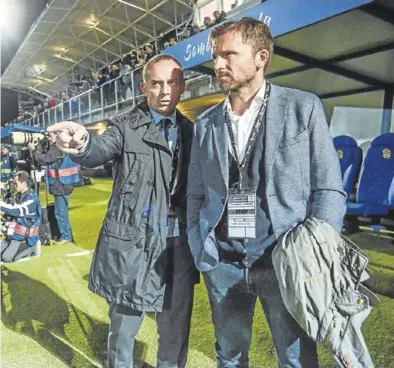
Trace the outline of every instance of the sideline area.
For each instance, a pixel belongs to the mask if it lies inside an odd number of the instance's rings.
[[[107,305],[103,299],[90,292],[87,288],[89,269],[95,243],[111,191],[112,179],[93,179],[90,186],[76,188],[70,198],[70,217],[76,244],[55,245],[41,248],[41,254],[39,258],[13,264],[1,264],[2,297],[1,302],[1,366],[7,368],[56,368],[71,367],[80,368],[103,367],[105,360],[105,347],[108,328]],[[364,325],[363,332],[375,364],[383,368],[394,367],[394,244],[392,239],[368,233],[359,233],[350,237],[371,257],[370,266],[374,276],[367,283],[380,296],[381,306],[374,309]],[[187,368],[208,368],[214,366],[214,338],[209,305],[205,288],[202,281],[196,288]],[[250,363],[251,368],[276,368],[275,354],[270,333],[260,304],[255,311]],[[138,335],[135,349],[140,361],[135,367],[154,367],[157,344],[156,325],[152,316],[147,316]],[[328,353],[321,348],[319,354],[321,368],[334,366]],[[41,193],[41,203],[45,204],[44,193]]]

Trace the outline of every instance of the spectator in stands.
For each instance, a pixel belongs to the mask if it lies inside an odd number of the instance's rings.
[[[127,92],[129,88],[131,91],[131,67],[127,64],[126,63],[126,59],[122,59],[120,66],[120,71],[119,86],[123,100],[126,100],[127,96]]]
[[[135,93],[136,95],[140,95],[142,93],[140,87],[140,86],[142,79],[141,68],[146,62],[146,56],[143,50],[137,50],[137,53],[138,63],[136,67],[140,69],[135,72],[134,75],[134,79]]]
[[[93,75],[96,73],[91,73],[87,75],[86,78],[91,87],[92,88],[96,87],[98,82],[96,77]]]
[[[56,136],[53,134],[49,134],[49,140],[51,145],[49,151],[44,154],[36,150],[36,146],[33,142],[28,144],[28,148],[32,153],[33,159],[41,165],[47,165],[47,175],[49,187],[49,192],[54,196],[55,202],[55,215],[61,237],[57,239],[56,244],[63,244],[74,241],[73,240],[72,232],[69,217],[69,199],[75,185],[80,181],[79,170],[79,165],[72,162],[69,156],[60,151],[56,144]]]
[[[117,65],[116,63],[112,65],[110,69],[110,79],[113,80],[119,77],[120,71],[120,67],[119,69],[118,63]]]
[[[95,108],[100,107],[101,105],[101,93],[99,88],[98,87],[100,79],[99,74],[100,73],[95,72],[91,74],[91,77],[93,89],[91,93],[91,99],[92,107]]]
[[[31,189],[32,183],[30,175],[24,171],[16,173],[14,181],[17,194],[15,203],[11,204],[0,200],[0,210],[13,219],[7,225],[7,234],[5,240],[1,240],[1,260],[4,262],[14,262],[30,255],[35,256],[39,256],[40,252],[39,231],[41,208],[39,198],[36,192]]]
[[[138,63],[138,60],[136,52],[132,51],[129,55],[129,64],[132,70],[137,67]]]
[[[205,18],[204,16],[203,26],[201,27],[201,31],[205,30],[206,29],[210,28],[214,25],[212,21],[211,17],[207,16]]]
[[[164,47],[163,45],[164,49],[166,49],[170,47],[170,43],[167,41],[165,42],[164,43]]]
[[[156,54],[152,45],[151,44],[147,44],[145,48],[145,53],[146,55],[145,60],[146,62],[153,58],[155,55]]]
[[[110,68],[110,79],[114,82],[109,83],[109,89],[110,103],[115,103],[115,83],[118,83],[118,81],[115,82],[114,80],[118,78],[120,74],[120,69],[118,63],[114,63]],[[121,90],[119,87],[117,91],[118,96],[118,100],[120,98],[121,94]]]
[[[49,99],[50,98],[46,97],[43,103],[44,111],[48,110],[50,108]]]
[[[85,92],[91,89],[92,87],[92,83],[91,85],[90,79],[88,75],[84,75],[81,80],[82,83],[79,88],[80,89],[79,93]]]
[[[101,72],[99,76],[99,81],[98,86],[103,88],[103,92],[104,104],[110,104],[112,100],[111,97],[110,92],[111,94],[111,89],[109,85],[110,78],[107,66],[101,70]]]
[[[198,278],[187,243],[185,228],[187,165],[191,147],[190,140],[193,129],[192,123],[177,110],[176,106],[184,89],[184,80],[180,63],[170,55],[157,55],[146,64],[143,74],[143,89],[146,100],[114,122],[114,126],[101,136],[93,136],[80,124],[68,122],[52,125],[47,130],[57,132],[59,138],[58,143],[63,150],[78,154],[78,161],[88,167],[93,167],[114,159],[114,188],[107,213],[95,251],[89,279],[89,288],[107,300],[110,305],[110,324],[108,340],[108,368],[131,368],[133,364],[133,350],[134,342],[146,312],[156,312],[157,328],[159,339],[156,368],[185,368],[187,358],[194,285]]]
[[[50,108],[52,108],[56,107],[57,103],[56,99],[53,97],[49,97],[49,102]]]
[[[224,11],[220,12],[219,11],[215,11],[213,14],[214,18],[214,22],[213,25],[216,25],[226,20],[226,13]]]
[[[39,103],[37,107],[37,111],[39,115],[40,114],[44,111],[43,104],[41,103]]]
[[[69,101],[69,96],[68,96],[66,91],[62,91],[60,96],[62,104],[63,103],[64,103],[68,101]]]
[[[56,100],[53,98],[49,96],[45,98],[44,105],[45,109],[47,109],[52,108],[56,106]]]
[[[72,90],[71,95],[71,97],[69,101],[69,104],[71,104],[72,115],[75,116],[79,114],[79,98],[77,97],[78,93],[74,90]]]
[[[69,97],[66,91],[62,91],[60,95],[60,104],[62,104],[62,108],[64,116],[65,120],[66,119],[70,117]]]
[[[175,37],[171,37],[169,42],[171,47],[172,46],[173,46],[177,44],[176,38]]]
[[[340,233],[346,208],[346,200],[338,160],[329,131],[322,104],[317,96],[303,91],[272,85],[264,78],[273,53],[273,38],[267,25],[255,19],[246,17],[233,21],[225,22],[213,28],[209,36],[215,72],[222,89],[229,94],[224,101],[203,113],[196,121],[189,168],[187,201],[188,221],[188,240],[197,266],[203,273],[209,296],[215,330],[217,367],[248,367],[248,356],[252,334],[252,323],[256,300],[260,299],[272,334],[279,367],[318,367],[316,345],[287,311],[282,299],[271,256],[279,237],[311,216],[325,221]],[[251,206],[254,217],[232,217],[236,210],[246,193],[252,195]],[[248,222],[252,227],[240,229],[235,223]],[[317,273],[308,278],[308,283],[320,275],[316,264]],[[256,137],[253,143],[248,136]],[[311,251],[311,263],[315,260]]]
[[[137,50],[137,58],[138,60],[137,67],[139,67],[143,66],[146,62],[146,55],[143,50],[139,50],[141,49]]]

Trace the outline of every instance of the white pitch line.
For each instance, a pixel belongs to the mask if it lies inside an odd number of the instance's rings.
[[[70,253],[66,254],[66,256],[71,257],[76,257],[88,255],[94,252],[91,250],[87,250],[85,251]]]
[[[70,343],[70,342],[63,338],[57,335],[48,329],[44,327],[49,333],[60,341],[64,344],[68,346],[76,352],[78,353],[88,361],[95,367],[100,368],[102,368],[102,365],[96,362],[89,357],[82,351]]]

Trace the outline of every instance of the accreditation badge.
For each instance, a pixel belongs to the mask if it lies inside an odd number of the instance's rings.
[[[252,239],[256,238],[256,188],[231,188],[229,191],[229,196],[227,204],[227,211],[228,237],[229,239],[246,238]]]

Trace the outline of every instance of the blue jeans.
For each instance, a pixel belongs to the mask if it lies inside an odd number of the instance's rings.
[[[55,195],[55,215],[61,236],[61,239],[72,241],[72,236],[71,225],[70,225],[68,209],[69,205],[69,199],[70,195]]]
[[[316,345],[303,331],[287,311],[283,303],[275,273],[273,268],[260,268],[246,269],[230,263],[219,262],[218,267],[213,270],[203,273],[205,282],[208,291],[212,312],[212,317],[215,328],[217,365],[218,368],[245,368],[249,367],[248,353],[250,348],[253,316],[257,297],[259,298],[265,313],[272,335],[276,350],[279,367],[288,368],[313,368],[318,367]],[[264,367],[265,363],[261,362],[260,367]]]

